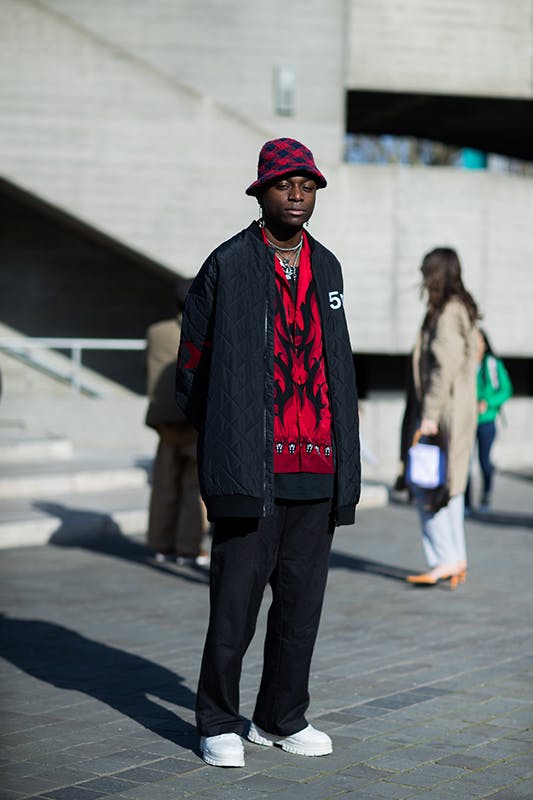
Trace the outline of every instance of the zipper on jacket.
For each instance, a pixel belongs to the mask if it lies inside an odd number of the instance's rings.
[[[267,418],[266,395],[267,367],[267,355],[268,333],[268,292],[265,301],[264,328],[264,363],[265,367],[264,372],[264,396],[263,423],[264,442],[263,459],[263,492],[264,496],[263,509],[263,517],[266,517],[266,505],[267,501],[266,480],[266,471],[267,467],[266,462],[267,436]]]

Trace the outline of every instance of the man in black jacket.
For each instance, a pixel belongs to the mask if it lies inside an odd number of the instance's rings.
[[[258,199],[262,218],[218,247],[208,258],[192,284],[184,310],[177,374],[177,402],[199,431],[198,453],[200,486],[214,529],[211,559],[211,609],[197,696],[197,719],[204,761],[215,766],[244,766],[243,721],[239,715],[239,683],[243,657],[252,638],[266,583],[270,583],[274,595],[268,616],[262,677],[252,721],[246,735],[251,742],[309,756],[325,755],[333,750],[330,737],[306,723],[309,672],[321,611],[334,525],[352,524],[360,489],[360,470],[357,399],[353,361],[344,312],[342,273],[336,257],[303,230],[314,209],[317,189],[327,186],[308,148],[291,138],[268,141],[260,151],[257,180],[245,191]]]

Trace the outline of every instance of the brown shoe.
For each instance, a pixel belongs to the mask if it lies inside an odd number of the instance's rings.
[[[450,581],[449,585],[452,590],[456,589],[458,585],[466,583],[467,569],[465,568],[456,574],[451,576],[450,577]]]
[[[406,581],[412,585],[427,586],[435,586],[443,578],[439,578],[430,572],[414,575],[410,575],[406,576]]]

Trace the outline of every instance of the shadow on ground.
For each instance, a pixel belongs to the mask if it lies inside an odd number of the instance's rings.
[[[509,478],[527,482],[533,482],[533,468],[529,469],[525,468],[521,470],[510,470],[508,469],[498,470],[498,473]]]
[[[176,714],[148,698],[147,694],[183,708],[194,709],[196,695],[183,684],[183,677],[149,660],[118,648],[89,639],[61,625],[40,620],[12,618],[2,615],[0,619],[0,652],[5,659],[26,673],[57,688],[81,692],[102,702],[156,734],[174,743],[178,743],[193,750],[197,739],[195,728]]]
[[[482,523],[485,525],[491,525],[513,527],[527,528],[533,530],[533,515],[521,512],[512,512],[505,510],[500,511],[496,509],[491,509],[490,511],[484,512],[475,510],[471,510],[468,516],[469,520]]]
[[[414,571],[381,562],[350,555],[336,551],[332,551],[330,557],[330,569],[344,569],[376,575],[386,578],[404,582],[407,575]]]
[[[136,563],[188,582],[207,584],[209,579],[209,570],[205,567],[198,566],[179,568],[170,563],[159,563],[155,561],[152,551],[143,544],[123,534],[119,525],[107,514],[90,510],[73,508],[53,502],[35,501],[34,507],[60,519],[60,524],[49,540],[50,545],[67,548],[79,548]]]

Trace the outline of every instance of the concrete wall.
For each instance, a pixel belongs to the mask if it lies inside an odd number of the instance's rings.
[[[343,264],[345,276],[345,301],[354,352],[406,353],[411,350],[424,309],[419,297],[420,274],[419,269],[423,255],[435,246],[452,246],[458,250],[463,266],[465,284],[474,295],[484,315],[484,323],[491,334],[498,352],[508,356],[533,356],[533,346],[528,309],[533,308],[533,182],[523,176],[433,167],[375,166],[345,165],[331,173],[328,188],[319,194],[310,230],[335,251]]]
[[[533,98],[533,0],[412,0],[402,3],[391,0],[350,0],[347,86],[353,89],[394,90],[403,91],[525,98]]]
[[[404,405],[403,398],[391,395],[387,397],[375,398],[361,403],[361,435],[364,446],[376,459],[375,463],[370,463],[363,458],[362,469],[364,478],[371,480],[380,480],[392,484],[397,474],[399,462],[400,432]],[[504,418],[499,417],[497,423],[497,436],[492,455],[495,465],[501,469],[531,468],[533,464],[533,439],[530,422],[533,411],[533,400],[529,398],[512,398],[504,406]],[[473,472],[478,473],[477,463]]]
[[[257,124],[275,135],[286,135],[303,139],[327,161],[338,161],[342,151],[342,137],[345,0],[328,0],[326,13],[323,0],[272,0],[266,5],[246,0],[160,0],[149,2],[142,0],[108,0],[104,3],[92,3],[85,0],[45,0],[42,4],[80,25],[100,40],[118,47],[159,72],[215,99],[253,124]],[[273,98],[273,70],[276,65],[289,65],[295,69],[295,115],[281,118],[275,112]]]
[[[21,0],[3,0],[0,8],[0,175],[133,248],[178,271],[191,273],[215,244],[255,214],[256,204],[244,195],[244,189],[254,177],[258,150],[269,134],[257,126],[245,124],[234,112],[95,37],[38,4]],[[239,187],[229,195],[227,187]]]

